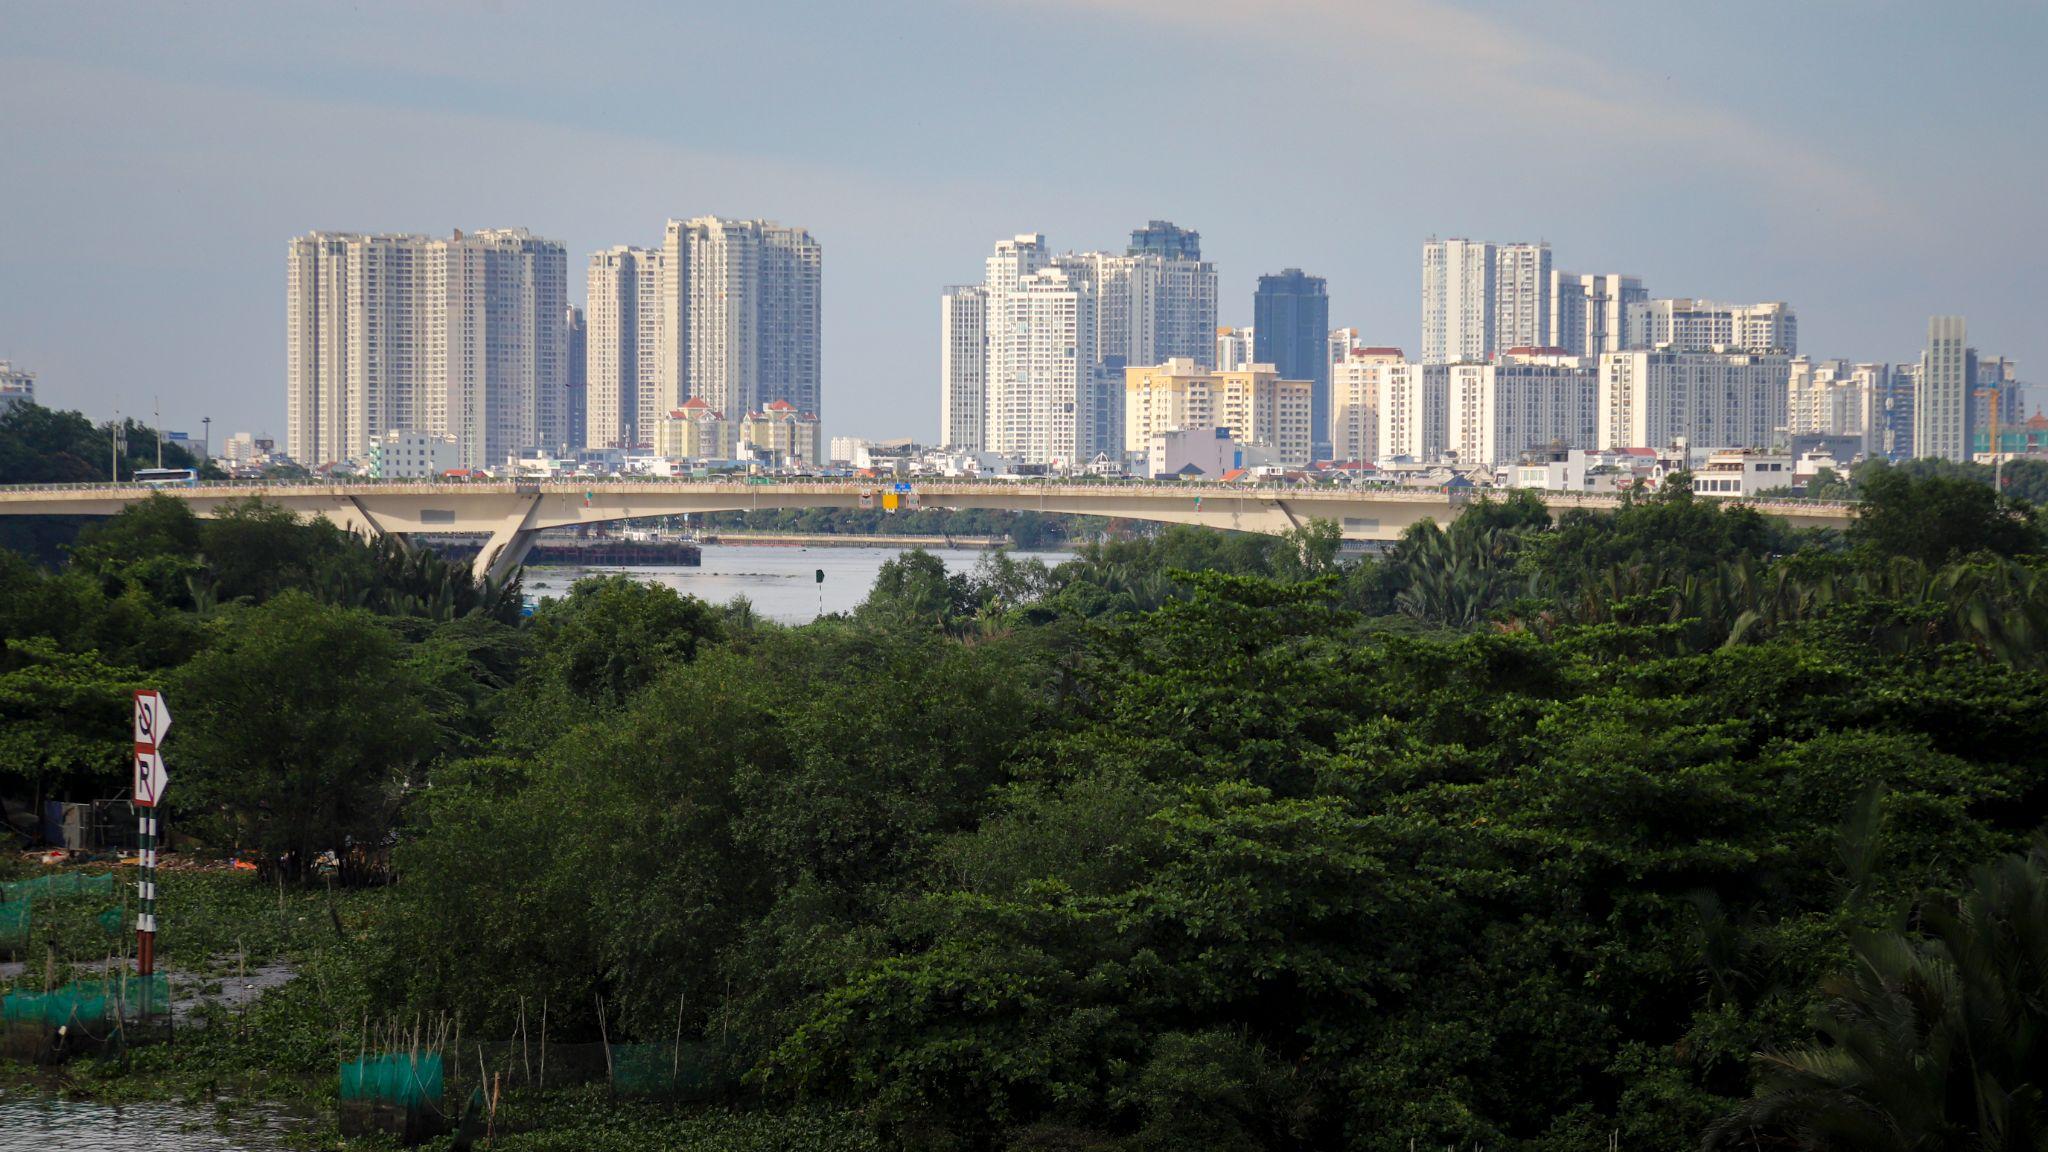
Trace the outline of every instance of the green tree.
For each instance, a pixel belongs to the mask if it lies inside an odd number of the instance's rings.
[[[1966,1148],[2017,1152],[2048,1147],[2048,842],[2038,840],[2030,852],[1978,869],[1972,886],[1956,905],[1929,908],[1924,933],[1870,933],[1855,942],[1853,966],[1825,983],[1818,1023],[1824,1045],[1762,1056],[1767,1075],[1755,1098],[1713,1125],[1704,1142],[1708,1149],[1789,1146],[1821,1152],[1917,1152],[1924,1149]]]
[[[1921,475],[1879,463],[1857,471],[1860,506],[1846,537],[1852,545],[1880,558],[1907,557],[1932,567],[1981,551],[2010,557],[2037,550],[2041,544],[2033,508],[2004,497],[1985,484],[1952,475]]]
[[[380,846],[394,827],[400,798],[439,753],[439,732],[424,704],[428,689],[405,659],[400,640],[368,612],[325,605],[302,592],[288,591],[260,606],[223,614],[214,622],[212,644],[178,672],[168,692],[178,724],[169,753],[174,784],[170,796],[186,825],[218,848],[238,845],[302,878],[319,852],[353,844]]]

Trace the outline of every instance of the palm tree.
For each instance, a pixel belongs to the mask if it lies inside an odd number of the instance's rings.
[[[1954,907],[1929,910],[1925,934],[1870,934],[1856,941],[1852,968],[1822,985],[1828,1003],[1818,1022],[1827,1043],[1797,1051],[1763,1055],[1768,1075],[1757,1096],[1712,1126],[1704,1140],[1705,1149],[1794,1148],[1831,1152],[1924,1152],[1951,1149],[2015,1152],[2048,1150],[2048,840],[2038,840],[2029,852],[1977,870],[1971,888]]]

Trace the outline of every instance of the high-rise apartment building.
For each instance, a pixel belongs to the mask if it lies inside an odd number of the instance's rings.
[[[568,346],[568,378],[566,398],[566,426],[564,439],[571,448],[587,445],[587,365],[588,345],[585,315],[581,309],[570,305],[565,318]]]
[[[1299,268],[1288,268],[1277,274],[1260,276],[1254,299],[1254,364],[1271,365],[1282,379],[1312,381],[1311,437],[1313,458],[1327,458],[1329,451],[1329,334],[1327,285],[1323,278],[1306,274]]]
[[[821,411],[822,249],[806,230],[769,221],[703,217],[668,221],[662,250],[661,283],[662,334],[660,339],[657,413],[673,408],[689,397],[703,397],[714,409],[729,414],[753,412],[778,399],[814,416]]]
[[[1052,255],[1042,234],[1022,234],[998,243],[986,263],[982,284],[948,289],[941,301],[941,417],[943,437],[956,445],[1009,453],[998,444],[1045,443],[1033,424],[1013,429],[998,426],[1015,417],[1022,398],[1042,392],[1036,386],[1020,388],[1020,375],[1044,370],[1023,365],[1039,333],[1018,326],[1012,299],[1033,276],[1050,269],[1062,274],[1063,291],[1086,295],[1078,311],[1089,328],[1083,341],[1089,356],[1076,364],[1077,379],[1063,393],[1068,410],[1034,416],[1073,426],[1070,438],[1062,431],[1058,463],[1083,463],[1102,453],[1119,454],[1123,439],[1123,369],[1130,364],[1151,364],[1178,357],[1210,365],[1216,353],[1216,272],[1200,258],[1199,234],[1163,220],[1134,231],[1126,254],[1091,252]],[[970,346],[978,339],[984,347],[977,404]],[[977,440],[963,439],[978,409],[983,430]],[[1041,295],[1051,290],[1045,281],[1033,289]]]
[[[1767,448],[1773,444],[1776,430],[1784,425],[1790,372],[1789,357],[1778,354],[1699,352],[1666,349],[1653,351],[1635,350],[1604,354],[1600,359],[1597,405],[1597,448],[1666,447],[1682,437],[1690,448]]]
[[[1881,380],[1881,392],[1873,403],[1871,451],[1895,462],[1910,458],[1913,454],[1917,387],[1920,376],[1920,364],[1914,362],[1891,365]]]
[[[1222,327],[1217,330],[1216,337],[1214,366],[1220,370],[1242,370],[1254,363],[1255,347],[1255,334],[1252,326]]]
[[[287,259],[287,452],[306,466],[366,459],[372,445],[394,428],[455,437],[464,467],[500,466],[522,448],[560,449],[566,434],[568,362],[566,260],[562,246],[515,228],[436,237],[317,232],[292,240]]]
[[[1976,408],[1973,451],[1989,451],[1994,395],[1997,401],[1995,407],[2002,440],[2019,429],[2027,417],[2025,407],[2026,387],[2019,377],[2016,364],[2010,357],[1976,355],[1974,372]]]
[[[663,251],[633,246],[617,246],[591,255],[587,273],[588,336],[587,345],[585,447],[597,449],[642,447],[652,443],[656,422],[681,403],[668,397],[663,382],[664,331],[669,319],[662,292],[666,278],[666,258]]]
[[[1880,441],[1883,428],[1883,405],[1890,388],[1890,366],[1877,363],[1852,363],[1839,359],[1814,360],[1801,356],[1791,359],[1785,429],[1789,437],[1816,436],[1856,439],[1867,456],[1884,454]]]
[[[1170,260],[1200,261],[1200,232],[1179,227],[1169,221],[1151,220],[1146,227],[1132,231],[1127,254],[1133,256],[1148,255]]]
[[[1267,366],[1235,371],[1215,371],[1187,358],[1175,358],[1159,365],[1126,368],[1124,376],[1124,455],[1129,458],[1155,455],[1158,439],[1165,433],[1225,429],[1240,443],[1265,447],[1276,462],[1299,465],[1309,462],[1312,389],[1308,381],[1283,379]]]
[[[1332,366],[1331,397],[1332,458],[1339,461],[1370,462],[1378,458],[1380,397],[1384,394],[1389,373],[1406,362],[1402,349],[1387,347],[1354,347],[1345,360]]]
[[[1029,463],[1071,467],[1081,459],[1084,448],[1079,410],[1093,407],[1093,390],[1101,384],[1093,344],[1095,329],[1093,286],[1058,268],[1043,268],[1011,279],[992,275],[989,290],[990,339],[987,450]]]
[[[1334,371],[1336,366],[1346,361],[1354,350],[1362,344],[1361,331],[1356,327],[1332,328],[1327,337],[1326,347],[1328,359],[1334,379]]]
[[[1449,446],[1449,364],[1409,363],[1388,366],[1380,382],[1377,460],[1433,463],[1442,458]]]
[[[941,381],[940,433],[942,445],[958,450],[981,451],[984,443],[986,416],[988,337],[988,294],[981,285],[950,286],[942,293],[940,313],[941,339],[940,371]]]
[[[1153,364],[1181,356],[1211,366],[1217,313],[1217,276],[1214,266],[1200,259],[1199,234],[1156,219],[1147,228],[1134,230],[1126,254],[1100,252],[1072,253],[1053,258],[1052,263],[1093,286],[1097,302],[1095,340],[1098,362],[1116,374],[1129,365]]]
[[[1461,464],[1497,467],[1515,463],[1526,450],[1554,445],[1581,448],[1593,448],[1596,435],[1597,363],[1592,359],[1528,349],[1510,349],[1487,363],[1449,365],[1446,444]]]
[[[1684,351],[1724,350],[1789,356],[1797,354],[1798,333],[1796,313],[1788,303],[1774,302],[1740,305],[1682,298],[1647,300],[1629,305],[1624,347],[1632,349],[1670,349]]]
[[[1550,327],[1549,308],[1552,267],[1551,251],[1547,243],[1515,243],[1498,245],[1495,259],[1495,314],[1493,340],[1487,351],[1493,354],[1505,349],[1543,346],[1548,339]]]
[[[1967,463],[1971,457],[1973,432],[1977,425],[1976,374],[1975,353],[1968,345],[1965,317],[1936,315],[1929,320],[1927,344],[1920,359],[1914,411],[1913,455]]]
[[[1551,274],[1549,294],[1549,329],[1546,344],[1572,355],[1593,357],[1626,348],[1629,308],[1649,300],[1646,290],[1636,277],[1614,274],[1586,275],[1555,271]]]
[[[1484,360],[1505,347],[1543,346],[1550,338],[1552,258],[1548,243],[1500,244],[1456,238],[1445,240],[1431,238],[1424,244],[1422,276],[1423,362],[1438,363]]]

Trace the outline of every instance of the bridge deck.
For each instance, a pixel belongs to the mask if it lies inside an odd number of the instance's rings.
[[[477,559],[478,571],[502,576],[518,565],[536,531],[624,519],[796,507],[882,508],[893,482],[795,481],[612,480],[531,482],[232,483],[159,488],[139,484],[0,487],[0,515],[110,515],[158,491],[189,502],[201,517],[253,497],[363,533],[488,532],[492,537]],[[912,482],[910,490],[920,506],[1091,515],[1277,534],[1321,518],[1335,522],[1347,539],[1390,541],[1423,518],[1449,522],[1472,497],[1428,490],[1123,482],[1077,483],[937,480]],[[1854,514],[1850,504],[1800,502],[1750,502],[1750,506],[1802,526],[1844,526]],[[1622,502],[1617,496],[1544,492],[1544,504],[1554,509],[1613,509]]]

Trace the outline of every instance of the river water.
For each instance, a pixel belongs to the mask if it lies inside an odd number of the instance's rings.
[[[289,1123],[281,1114],[261,1106],[224,1111],[216,1109],[189,1109],[167,1103],[110,1104],[39,1098],[10,1098],[6,1089],[0,1089],[0,1152],[111,1152],[128,1149],[156,1152],[277,1152],[285,1147]]]
[[[866,598],[882,565],[907,550],[895,547],[809,547],[715,544],[703,546],[700,567],[571,568],[567,567],[532,567],[525,570],[523,586],[529,600],[563,596],[575,581],[593,573],[623,572],[720,605],[744,595],[761,616],[786,624],[804,624],[824,614],[852,611]],[[971,571],[987,553],[977,550],[932,549],[952,572]],[[1038,559],[1052,566],[1073,558],[1070,553],[1011,551],[1010,555],[1017,560]],[[821,569],[825,575],[822,584],[815,578]]]

